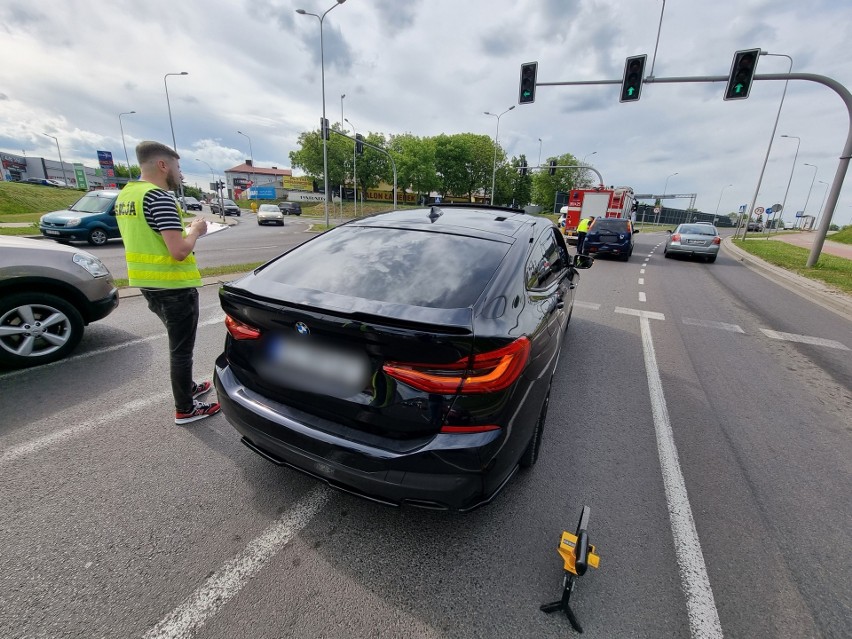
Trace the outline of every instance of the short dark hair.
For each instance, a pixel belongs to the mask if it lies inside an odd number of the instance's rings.
[[[137,145],[136,150],[137,160],[140,166],[148,162],[153,159],[164,156],[170,157],[176,159],[180,159],[179,154],[171,148],[161,143],[154,141],[143,141]]]

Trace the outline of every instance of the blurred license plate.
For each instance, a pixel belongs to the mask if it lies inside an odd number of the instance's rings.
[[[693,244],[691,245],[700,244],[704,244],[704,241],[702,240],[695,240],[689,239],[691,240],[687,240],[687,244]]]
[[[273,342],[270,349],[267,371],[272,373],[278,382],[290,387],[317,393],[336,395],[350,395],[361,391],[367,386],[370,376],[370,362],[365,352],[352,349],[345,349],[326,345],[310,340],[281,337]]]
[[[59,231],[53,230],[44,230],[44,233],[48,235],[58,235],[60,234]]]

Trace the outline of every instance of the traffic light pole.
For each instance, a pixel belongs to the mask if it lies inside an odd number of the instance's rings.
[[[330,132],[341,136],[385,154],[391,161],[393,172],[393,209],[397,210],[397,171],[395,162],[389,152],[382,148],[371,144],[362,138],[359,140],[355,137],[350,136],[334,129],[330,129]],[[357,197],[357,189],[356,191],[356,199]]]
[[[809,268],[814,266],[818,260],[835,210],[852,155],[852,95],[847,88],[835,80],[822,74],[798,73],[766,74],[755,74],[753,80],[802,80],[819,83],[831,89],[840,96],[846,105],[850,123],[846,139],[829,193],[820,225],[806,264]],[[658,78],[646,77],[642,83],[687,83],[728,82],[730,75],[722,76],[703,76]],[[570,81],[564,82],[537,82],[535,86],[572,86],[613,84],[621,86],[623,79],[611,80]],[[749,210],[746,215],[752,215]]]

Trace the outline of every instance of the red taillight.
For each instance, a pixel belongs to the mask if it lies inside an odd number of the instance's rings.
[[[241,322],[226,314],[225,321],[226,327],[229,333],[234,339],[241,340],[259,339],[261,335],[261,331],[258,329]]]
[[[680,242],[681,240],[681,235],[677,233],[676,233],[671,236],[671,240],[673,241]]]
[[[466,434],[488,432],[500,429],[500,426],[494,425],[484,425],[462,426],[445,425],[440,430],[441,433],[452,434]]]
[[[521,337],[505,347],[489,352],[476,355],[471,361],[467,358],[446,364],[423,364],[388,362],[382,367],[385,373],[419,390],[439,394],[480,394],[503,390],[516,381],[526,364],[530,350],[530,341],[525,337]]]
[[[713,239],[712,243],[715,245],[720,245],[721,243],[721,237],[717,236]]]

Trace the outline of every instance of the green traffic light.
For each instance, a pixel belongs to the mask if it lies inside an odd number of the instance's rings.
[[[743,88],[743,85],[741,84],[737,84],[735,87],[735,92],[737,93],[741,93]]]
[[[636,90],[632,87],[630,87],[627,92],[629,96],[633,97],[632,96],[635,91]]]

